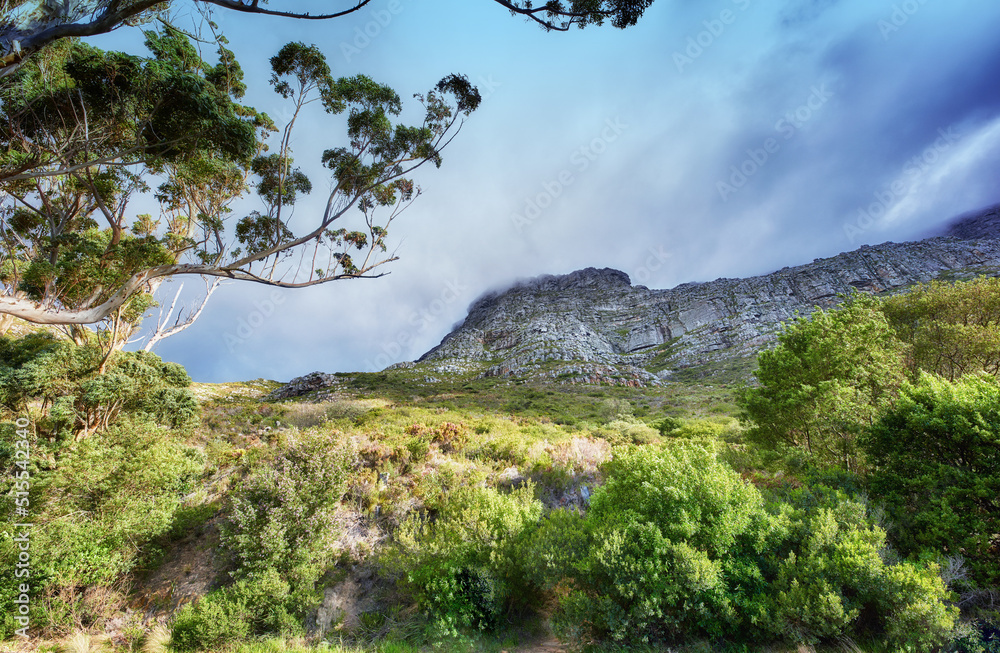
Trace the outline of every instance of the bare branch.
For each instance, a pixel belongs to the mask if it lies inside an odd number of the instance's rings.
[[[144,346],[144,351],[151,351],[159,341],[177,334],[185,330],[198,320],[212,295],[220,285],[222,280],[217,278],[211,281],[206,279],[206,294],[194,310],[189,312],[187,316],[182,319],[180,312],[172,325],[167,326],[183,289],[183,284],[181,284],[167,312],[166,317],[161,319]]]

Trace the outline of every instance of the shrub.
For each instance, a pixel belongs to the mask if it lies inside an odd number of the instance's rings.
[[[194,602],[184,605],[176,614],[171,633],[171,649],[180,651],[216,650],[253,637],[272,633],[287,636],[300,634],[302,630],[289,608],[291,597],[288,583],[282,580],[274,569],[236,581],[234,585],[217,590]]]
[[[882,309],[900,339],[910,345],[910,370],[915,374],[922,370],[954,380],[965,374],[985,372],[995,375],[1000,374],[1000,291],[1000,279],[982,277],[972,281],[950,284],[939,280],[919,286],[904,294],[888,298],[883,302]]]
[[[954,626],[958,610],[945,603],[949,595],[936,567],[922,567],[909,563],[890,565],[884,561],[885,532],[869,522],[864,506],[838,495],[817,510],[801,511],[793,523],[791,549],[781,562],[768,604],[767,627],[777,634],[796,642],[811,644],[845,635],[867,634],[877,636],[901,650],[928,650],[945,642]]]
[[[38,424],[39,431],[55,442],[64,442],[73,437],[108,428],[123,412],[135,416],[145,415],[157,423],[176,428],[190,426],[197,414],[197,403],[188,389],[190,378],[181,366],[163,361],[156,355],[146,352],[119,352],[113,357],[104,374],[98,372],[104,354],[94,344],[80,345],[43,333],[34,333],[19,339],[0,338],[0,406],[22,414],[30,403],[40,402],[42,414]]]
[[[882,499],[895,525],[892,533],[899,548],[908,555],[926,549],[964,555],[973,578],[980,583],[996,585],[1000,582],[996,545],[991,539],[1000,528],[1000,383],[990,377],[968,377],[952,382],[924,374],[916,384],[904,386],[899,403],[861,440],[875,466],[869,481],[873,495]]]
[[[511,594],[511,585],[519,568],[514,552],[516,539],[540,518],[542,506],[533,496],[533,487],[529,484],[506,494],[491,488],[461,486],[453,488],[441,501],[436,519],[432,522],[413,517],[400,526],[393,549],[384,560],[389,569],[404,575],[404,584],[412,593],[429,618],[436,635],[456,635],[464,626],[488,631],[498,626],[500,615],[515,598]]]
[[[895,565],[886,562],[885,534],[871,519],[865,506],[838,491],[822,488],[792,492],[788,500],[767,505],[759,491],[704,449],[689,444],[658,451],[649,448],[619,452],[605,467],[606,485],[596,490],[586,517],[559,511],[537,527],[520,547],[520,558],[536,568],[524,577],[537,591],[550,592],[558,602],[553,624],[562,636],[580,640],[612,640],[623,645],[709,638],[749,641],[771,640],[776,636],[802,644],[862,635],[882,637],[900,650],[926,650],[945,642],[958,613],[946,603],[947,592],[936,568],[906,563]]]
[[[184,445],[150,422],[125,420],[65,450],[56,470],[34,469],[30,500],[32,513],[31,587],[35,593],[33,623],[62,625],[76,609],[64,603],[90,586],[112,586],[122,577],[134,571],[154,550],[157,539],[171,530],[184,495],[191,491],[204,468],[205,460],[200,451]],[[13,547],[0,550],[0,565],[13,570],[16,551]],[[0,615],[14,614],[7,602],[17,595],[4,590],[0,599]],[[5,504],[3,514],[14,515]],[[14,530],[4,522],[0,530]],[[0,631],[10,624],[0,620]],[[0,485],[6,496],[7,485]],[[13,477],[5,472],[3,480]]]
[[[855,295],[834,311],[817,311],[809,318],[800,318],[786,325],[775,349],[762,352],[758,357],[759,369],[754,373],[761,386],[743,390],[739,400],[743,420],[748,424],[747,440],[770,449],[784,444],[803,448],[822,462],[853,468],[859,464],[856,439],[861,430],[872,423],[890,404],[904,379],[906,346],[898,340],[880,308],[878,300],[864,295]]]
[[[329,547],[336,535],[335,513],[345,492],[348,470],[346,453],[319,435],[292,446],[274,460],[258,465],[232,491],[228,519],[221,528],[222,543],[232,554],[236,563],[235,577],[242,578],[275,570],[293,585],[293,590],[311,590],[327,559]]]
[[[621,419],[615,419],[597,430],[595,434],[613,444],[648,444],[658,441],[660,434],[657,430],[633,418],[629,417]]]
[[[702,447],[679,446],[664,450],[619,450],[615,458],[604,466],[607,483],[595,491],[585,523],[557,537],[550,527],[541,527],[535,535],[535,543],[565,539],[563,553],[534,555],[546,563],[549,588],[567,580],[573,589],[560,603],[555,623],[564,635],[577,638],[595,637],[635,643],[637,634],[660,640],[680,637],[719,636],[735,632],[745,617],[757,617],[762,609],[763,577],[756,560],[777,531],[774,519],[765,511],[761,494]]]

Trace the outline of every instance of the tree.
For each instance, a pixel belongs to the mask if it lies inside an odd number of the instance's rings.
[[[231,53],[220,42],[217,65],[207,65],[185,36],[173,29],[160,34],[148,32],[146,43],[153,56],[147,58],[104,52],[75,41],[62,41],[1,82],[0,139],[4,147],[0,160],[5,192],[0,217],[0,280],[5,298],[51,307],[87,308],[142,267],[174,263],[188,248],[195,215],[184,221],[176,214],[157,235],[157,223],[148,216],[136,216],[128,210],[134,197],[148,190],[147,181],[156,174],[175,180],[181,171],[189,171],[187,185],[211,189],[215,205],[205,219],[218,213],[222,205],[245,191],[246,170],[260,147],[263,136],[274,129],[269,118],[237,102],[243,93],[242,72]],[[104,344],[109,354],[122,346],[151,303],[152,285],[148,284],[105,316],[109,323]],[[76,326],[70,334],[78,343],[88,339],[88,331]]]
[[[220,45],[218,65],[208,66],[182,33],[169,28],[162,34],[146,33],[152,59],[104,52],[74,42],[49,58],[36,58],[3,81],[9,165],[32,158],[46,160],[50,170],[22,176],[7,187],[16,203],[0,216],[0,233],[4,239],[0,312],[38,323],[77,325],[120,319],[134,325],[149,305],[149,292],[164,278],[187,275],[237,279],[290,288],[316,285],[340,279],[371,276],[374,269],[395,259],[386,247],[387,225],[420,194],[408,175],[426,163],[441,164],[441,153],[481,101],[478,92],[465,77],[450,74],[426,94],[416,96],[424,108],[423,122],[415,127],[391,122],[403,110],[397,92],[362,75],[335,80],[318,48],[290,42],[271,60],[273,88],[295,106],[276,152],[268,152],[262,138],[275,128],[268,117],[236,102],[243,92],[242,74],[231,52]],[[312,187],[308,178],[293,165],[288,138],[301,109],[317,101],[328,115],[347,113],[347,144],[325,150],[321,161],[334,178],[325,211],[299,236],[292,231],[290,206]],[[168,177],[157,193],[169,223],[163,228],[149,216],[131,216],[126,205],[155,173]],[[227,204],[245,192],[249,177],[265,208],[232,222]],[[334,226],[354,208],[363,215],[363,232]],[[78,145],[64,146],[89,130],[94,122],[98,136],[84,136]]]
[[[169,7],[171,0],[84,0],[78,3],[61,5],[43,0],[8,0],[9,14],[0,24],[0,76],[8,74],[25,60],[60,39],[86,37],[110,32],[124,25],[131,25],[148,20]],[[492,0],[516,15],[523,16],[548,30],[567,31],[573,26],[601,25],[607,20],[616,28],[625,28],[635,24],[654,0],[553,0],[535,7],[530,0]],[[215,7],[247,13],[312,20],[324,20],[347,16],[369,5],[372,0],[352,0],[336,3],[343,7],[328,13],[310,14],[268,7],[257,0],[194,0],[202,7]]]
[[[967,376],[953,382],[924,373],[916,383],[904,385],[898,402],[860,440],[872,465],[870,483],[872,494],[884,502],[894,525],[893,535],[903,553],[914,553],[926,548],[966,557],[975,580],[993,585],[1000,583],[1000,570],[996,566],[1000,528],[1000,382],[988,376]]]
[[[1000,375],[1000,278],[981,277],[973,281],[954,283],[935,281],[915,288],[904,294],[887,298],[881,308],[900,339],[910,345],[910,367],[915,377],[923,370],[954,380],[968,373],[985,372],[996,376]]]
[[[764,446],[788,445],[804,448],[822,462],[853,468],[859,463],[855,440],[861,429],[873,423],[890,404],[905,377],[905,346],[896,337],[880,308],[879,300],[865,295],[854,295],[838,308],[830,311],[819,310],[807,318],[800,318],[786,325],[774,349],[762,352],[758,357],[759,367],[755,374],[760,386],[746,389],[740,398],[743,419],[751,425],[746,437]]]

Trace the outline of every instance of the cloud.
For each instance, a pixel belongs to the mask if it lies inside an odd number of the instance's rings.
[[[304,292],[288,292],[280,314],[269,318],[233,353],[224,339],[271,291],[237,284],[221,293],[198,325],[160,347],[163,354],[188,366],[197,379],[289,378],[312,370],[353,371],[417,357],[440,340],[480,293],[534,275],[566,273],[587,266],[620,268],[648,287],[668,287],[687,281],[763,273],[876,241],[909,239],[961,212],[1000,201],[998,142],[1000,43],[994,36],[1000,7],[969,0],[917,3],[918,11],[894,17],[894,3],[825,0],[772,4],[757,0],[725,0],[709,3],[659,0],[637,27],[624,31],[591,29],[550,35],[505,15],[488,2],[455,1],[432,7],[406,5],[387,29],[350,62],[336,60],[336,74],[364,72],[397,88],[405,99],[453,70],[498,83],[448,151],[441,169],[420,172],[424,195],[391,230],[403,256],[386,279],[335,284]],[[254,104],[278,103],[266,85],[266,57],[254,43],[260,23],[231,16],[233,46],[248,72]],[[319,152],[337,142],[340,124],[309,119],[295,141],[296,159],[323,189]],[[359,23],[275,24],[268,43],[294,38],[323,44],[332,60]],[[845,228],[902,177],[907,187],[851,240]],[[950,127],[963,134],[917,174],[906,174],[908,163],[927,152]],[[318,192],[297,207],[296,220],[308,220],[324,200]],[[519,231],[511,216],[526,213],[531,203],[547,205]],[[692,38],[701,52],[679,71],[674,54],[687,52]],[[718,182],[732,183],[734,167],[746,180],[724,198]],[[605,129],[616,118],[629,126],[612,140]],[[564,171],[574,180],[554,189]]]

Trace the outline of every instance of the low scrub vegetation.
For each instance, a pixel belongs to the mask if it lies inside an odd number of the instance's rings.
[[[741,387],[676,383],[659,389],[530,384],[466,377],[429,382],[420,368],[342,377],[335,392],[307,401],[263,402],[267,384],[200,387],[200,406],[183,370],[148,354],[120,353],[103,363],[99,351],[42,334],[0,339],[2,530],[16,534],[17,507],[31,507],[30,634],[40,650],[195,652],[514,650],[553,634],[569,645],[595,650],[750,651],[838,650],[986,653],[1000,652],[1000,385],[997,376],[1000,281],[980,280],[965,284],[925,286],[899,298],[850,298],[843,307],[789,323],[774,349],[761,354],[755,382]],[[12,537],[0,540],[0,638],[18,647],[19,551]],[[30,457],[17,458],[20,440],[30,443]]]

